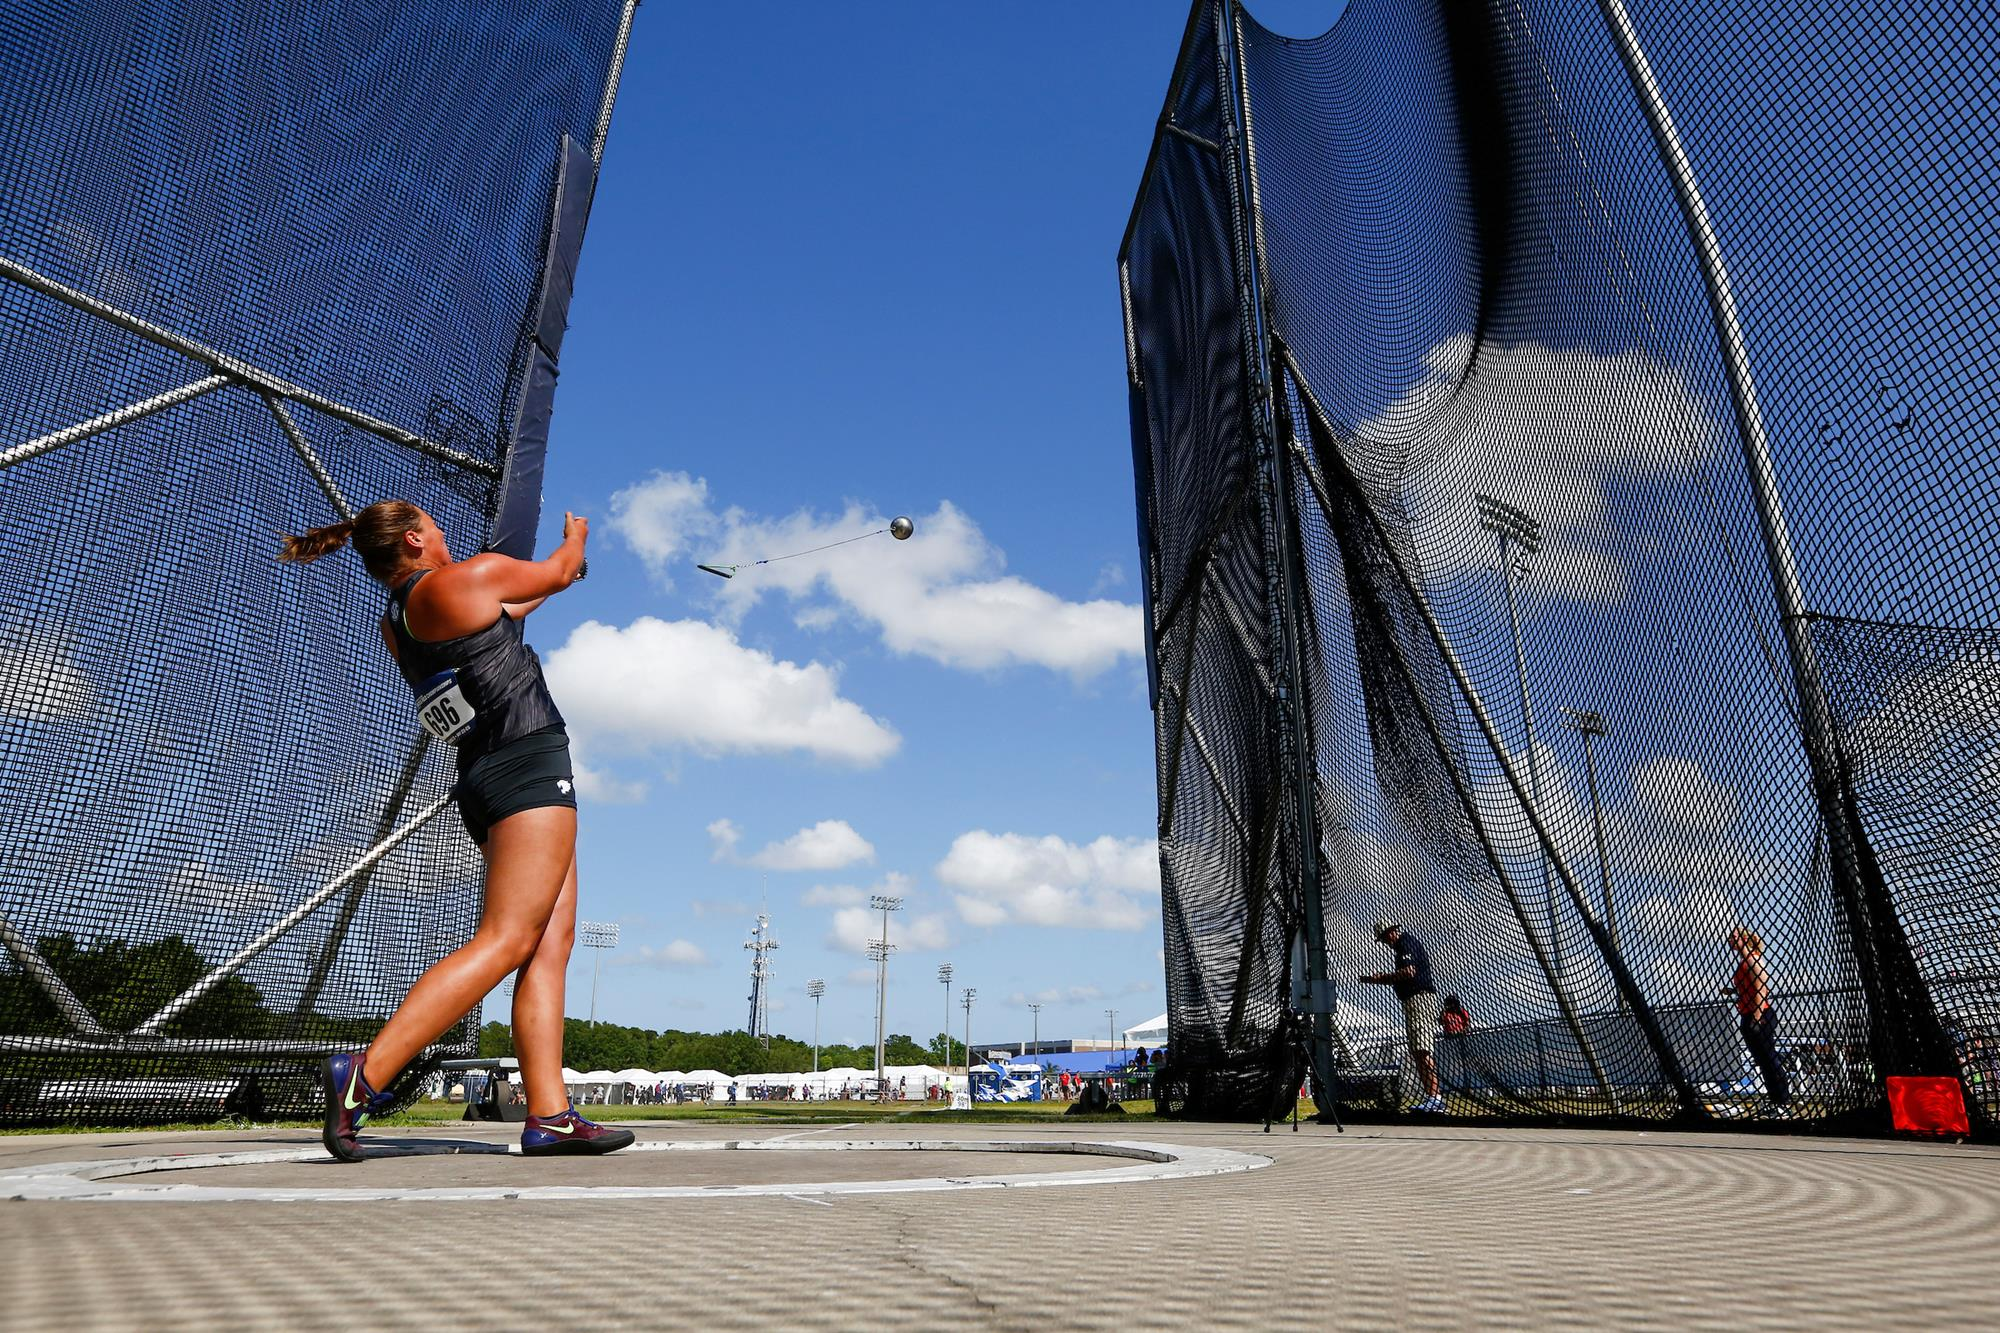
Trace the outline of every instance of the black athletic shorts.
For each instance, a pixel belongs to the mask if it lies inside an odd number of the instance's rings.
[[[493,825],[524,810],[553,806],[576,808],[575,784],[566,731],[559,726],[524,735],[477,759],[462,776],[456,788],[460,816],[472,841],[483,846]]]

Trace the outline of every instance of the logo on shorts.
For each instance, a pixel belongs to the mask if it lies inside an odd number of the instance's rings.
[[[568,779],[559,779],[556,785],[561,793],[568,796],[572,790],[572,782]]]

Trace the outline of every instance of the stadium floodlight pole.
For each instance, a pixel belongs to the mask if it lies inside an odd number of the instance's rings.
[[[880,949],[876,952],[871,946],[871,955],[878,963],[877,986],[875,1070],[878,1083],[878,1101],[886,1101],[885,1027],[886,1015],[886,977],[888,957],[894,946],[889,943],[889,915],[903,906],[903,897],[877,894],[870,897],[870,907],[882,912],[882,933],[879,941]]]
[[[951,1064],[952,1046],[949,1033],[949,1012],[951,1005],[951,982],[954,969],[950,961],[939,965],[937,975],[944,989],[945,1005],[944,1017],[945,1021],[943,1034],[945,1043],[944,1064],[947,1073]]]
[[[1033,1033],[1032,1045],[1034,1058],[1039,1061],[1039,1014],[1043,1005],[1037,1002],[1030,1002],[1027,1006],[1032,1013]]]
[[[1595,761],[1593,741],[1608,735],[1601,713],[1564,706],[1562,710],[1570,718],[1571,724],[1580,734],[1586,763],[1587,787],[1591,802],[1596,848],[1599,862],[1605,927],[1615,950],[1619,947],[1619,929],[1608,859],[1607,841]]]
[[[806,989],[808,996],[814,1000],[813,1072],[816,1076],[819,1072],[819,1031],[820,1003],[826,989],[824,979],[815,978],[808,981]]]
[[[604,951],[618,947],[620,935],[620,924],[614,923],[579,921],[577,925],[576,939],[577,943],[594,951],[593,980],[589,1022],[594,1026],[597,994],[598,972]]]
[[[1294,947],[1302,934],[1305,966],[1295,970],[1289,1005],[1310,1015],[1310,1055],[1315,1078],[1330,1079],[1333,1061],[1335,994],[1325,928],[1318,805],[1303,636],[1307,618],[1303,592],[1306,577],[1296,531],[1290,460],[1278,451],[1276,390],[1271,363],[1271,334],[1264,306],[1264,250],[1251,103],[1243,55],[1241,0],[1216,0],[1218,84],[1228,97],[1221,116],[1223,163],[1230,190],[1231,234],[1249,426],[1258,465],[1257,498],[1262,530],[1266,536],[1265,599],[1273,635],[1267,650],[1273,658],[1272,704],[1279,749],[1293,793],[1298,872]]]
[[[1711,313],[1798,700],[1798,717],[1816,802],[1826,831],[1834,878],[1851,919],[1849,935],[1869,1009],[1880,1074],[1899,1072],[1956,1073],[1951,1043],[1934,1011],[1921,1017],[1895,1003],[1899,1025],[1886,1020],[1892,1006],[1883,988],[1881,950],[1888,941],[1880,936],[1901,936],[1892,911],[1879,923],[1863,894],[1862,859],[1849,818],[1831,709],[1817,655],[1768,438],[1722,248],[1688,156],[1623,0],[1599,0],[1599,6],[1649,127],[1694,250]],[[1899,970],[1914,970],[1914,961],[1904,941],[1895,960]],[[1898,1027],[1916,1037],[1921,1051],[1902,1052]]]
[[[1120,1048],[1115,1023],[1117,1011],[1109,1008],[1104,1011],[1107,1018],[1107,1048],[1114,1051]]]
[[[1530,796],[1539,811],[1544,801],[1535,731],[1534,714],[1526,670],[1524,645],[1517,599],[1516,576],[1527,572],[1525,558],[1540,552],[1542,539],[1540,522],[1512,505],[1484,493],[1474,496],[1480,524],[1498,536],[1500,567],[1517,674],[1519,705],[1528,764]],[[1546,854],[1540,858],[1543,901],[1554,966],[1559,974],[1564,972],[1562,946],[1556,918],[1555,895]]]
[[[973,1060],[971,1053],[972,1049],[970,1041],[970,1017],[977,992],[975,988],[967,987],[961,989],[961,1004],[965,1014],[964,1043],[968,1105],[972,1099],[971,1075]]]

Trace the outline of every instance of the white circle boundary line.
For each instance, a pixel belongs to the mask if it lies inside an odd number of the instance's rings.
[[[321,1147],[142,1157],[44,1164],[0,1172],[0,1201],[279,1203],[448,1202],[850,1196],[990,1189],[1104,1185],[1184,1179],[1257,1170],[1274,1164],[1270,1157],[1218,1148],[1124,1140],[782,1140],[639,1142],[620,1153],[716,1151],[822,1152],[839,1151],[923,1151],[1060,1154],[1133,1159],[1130,1165],[1065,1172],[876,1180],[700,1186],[507,1185],[406,1188],[294,1188],[176,1184],[125,1184],[131,1177],[223,1167],[315,1162],[344,1173],[356,1169],[329,1161]],[[373,1158],[467,1155],[520,1156],[519,1148],[434,1142],[402,1146],[386,1143],[370,1150]]]

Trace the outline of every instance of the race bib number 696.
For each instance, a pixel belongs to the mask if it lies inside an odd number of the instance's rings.
[[[439,741],[455,745],[469,734],[477,720],[477,714],[465,697],[456,679],[455,671],[448,669],[424,681],[417,689],[416,707],[419,721],[424,730]]]

